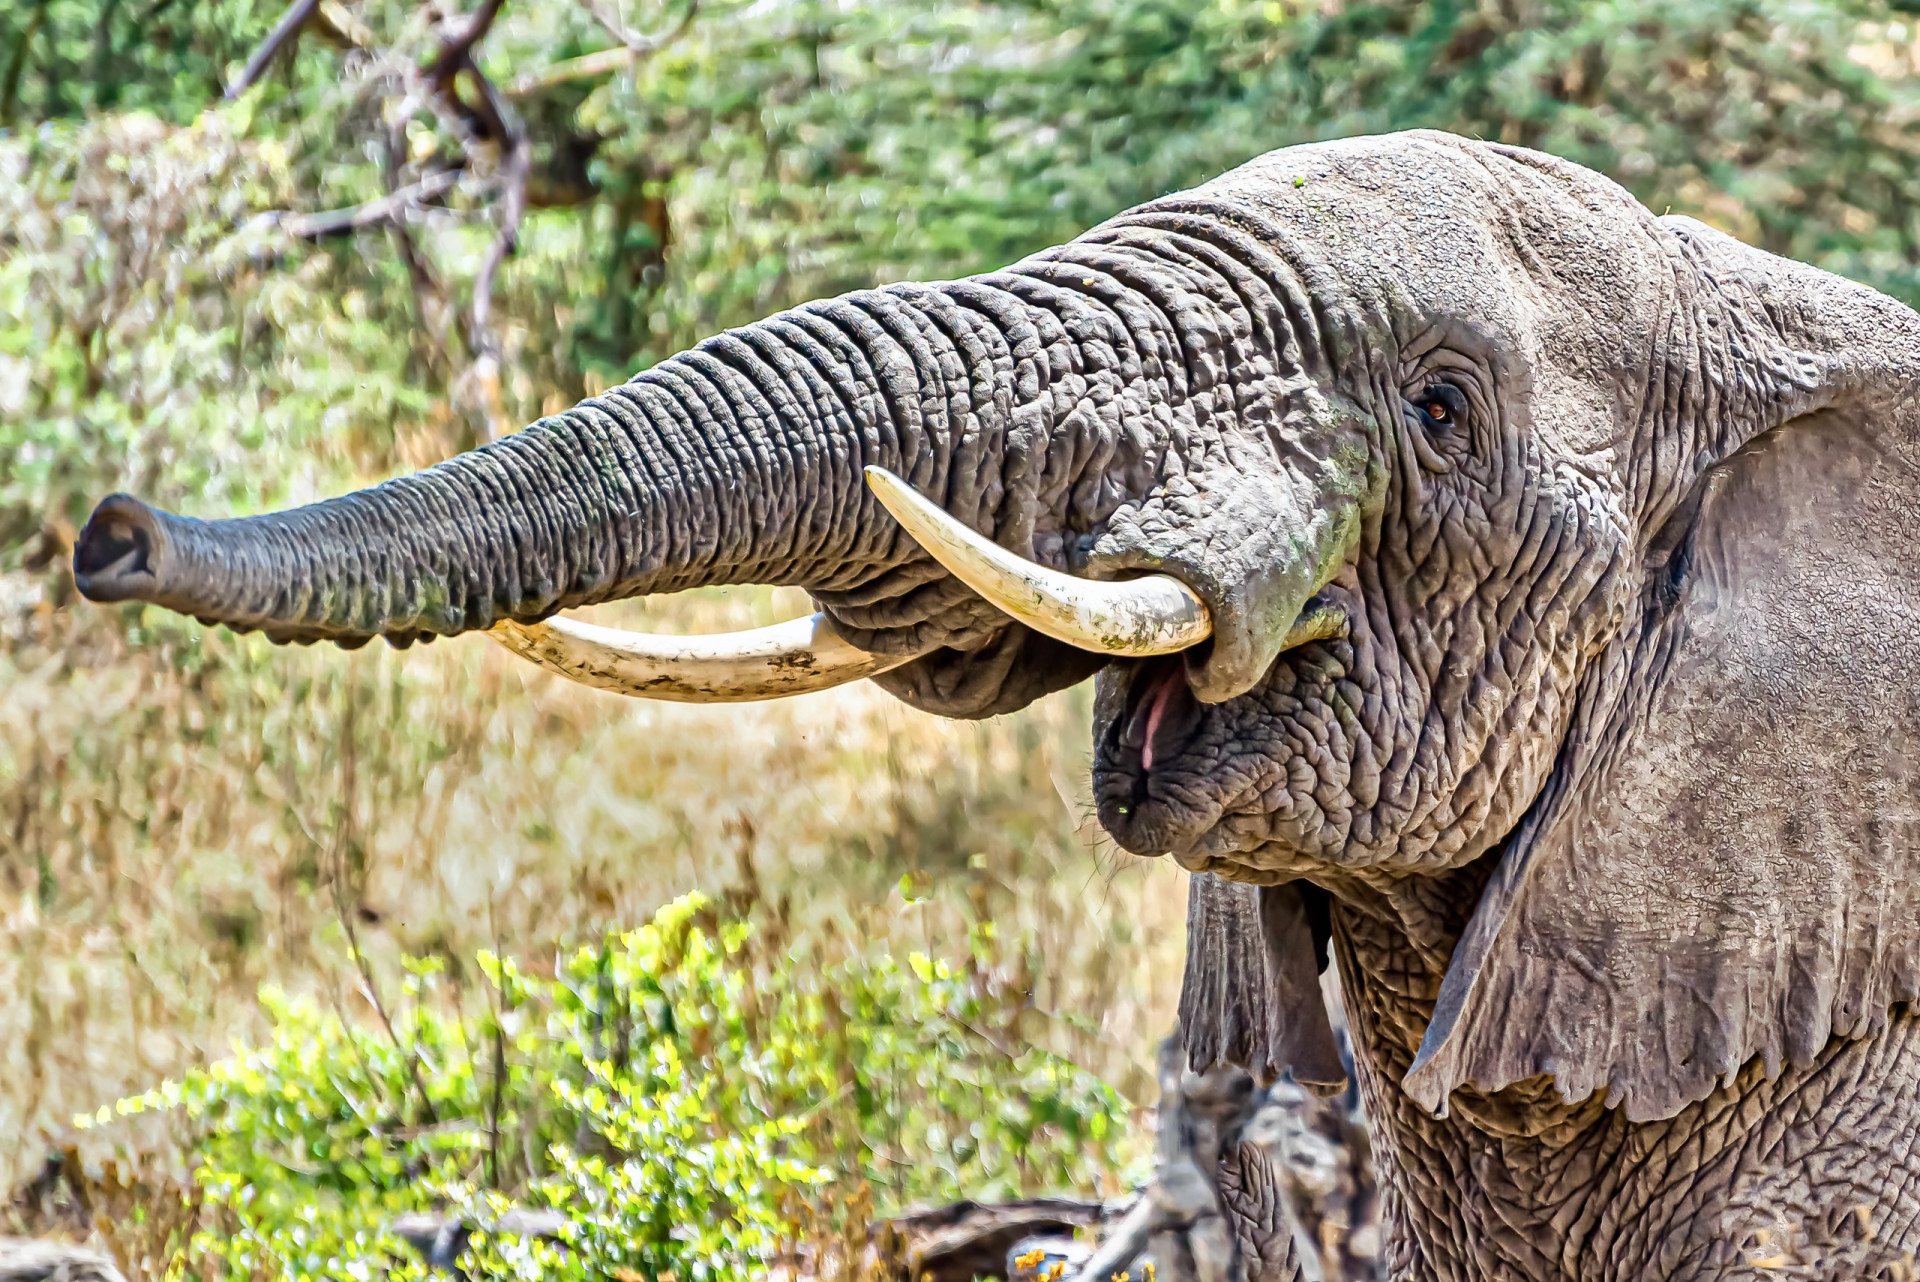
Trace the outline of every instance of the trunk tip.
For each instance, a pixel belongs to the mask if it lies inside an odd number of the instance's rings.
[[[76,587],[87,599],[104,603],[151,598],[158,586],[160,562],[165,543],[161,514],[132,496],[116,493],[103,500],[93,512],[76,541],[72,560]]]

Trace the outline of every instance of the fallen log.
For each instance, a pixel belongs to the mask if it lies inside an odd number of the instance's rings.
[[[1131,1203],[1116,1204],[1062,1197],[1045,1197],[1000,1204],[984,1204],[968,1201],[900,1216],[890,1222],[905,1240],[908,1275],[915,1282],[971,1282],[976,1278],[1007,1278],[1014,1248],[1031,1239],[1071,1239],[1079,1232],[1090,1232],[1123,1215]]]
[[[989,1205],[969,1200],[908,1213],[874,1227],[889,1229],[904,1246],[902,1257],[912,1282],[972,1282],[976,1278],[1010,1278],[1010,1260],[1026,1242],[1072,1240],[1077,1233],[1091,1233],[1126,1214],[1133,1202],[1109,1203],[1064,1197],[1046,1197]],[[424,1212],[399,1216],[390,1227],[394,1235],[407,1243],[426,1264],[462,1279],[457,1263],[475,1227],[460,1217]],[[492,1235],[558,1237],[566,1221],[559,1212],[515,1209],[483,1227]]]

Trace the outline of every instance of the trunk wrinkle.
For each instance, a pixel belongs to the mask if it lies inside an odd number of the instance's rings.
[[[710,340],[567,412],[426,472],[295,511],[214,523],[153,514],[166,554],[149,584],[127,569],[125,591],[287,641],[458,633],[613,598],[745,581],[805,586],[853,646],[894,654],[949,646],[958,666],[926,658],[890,674],[889,688],[922,690],[947,712],[947,693],[981,707],[1083,676],[1089,660],[1031,640],[1008,619],[938,568],[868,495],[861,470],[880,465],[1001,546],[1052,569],[1110,577],[1133,568],[1096,553],[1095,541],[1128,505],[1142,505],[1240,427],[1237,417],[1259,415],[1267,385],[1231,386],[1244,369],[1273,366],[1290,318],[1263,261],[1233,270],[1236,230],[1213,228],[1195,240],[1195,215],[1181,215],[1178,238],[1147,213],[989,276],[931,285],[903,284],[810,304]],[[85,589],[110,596],[118,570],[103,566]],[[1051,666],[1035,679],[1014,675],[1015,660]]]

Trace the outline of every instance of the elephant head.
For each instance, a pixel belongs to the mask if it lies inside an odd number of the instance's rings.
[[[1288,149],[1120,216],[1065,245],[972,280],[858,292],[721,335],[572,410],[420,474],[283,514],[206,522],[162,514],[120,495],[103,502],[75,548],[78,586],[97,601],[135,597],[286,640],[409,642],[483,628],[570,674],[642,694],[755,697],[867,675],[913,705],[958,717],[1003,712],[1098,672],[1095,785],[1101,823],[1126,849],[1274,889],[1258,914],[1284,977],[1325,947],[1327,900],[1392,914],[1441,978],[1405,1090],[1435,1113],[1465,1084],[1487,1092],[1546,1073],[1570,1101],[1603,1089],[1633,1117],[1668,1116],[1752,1058],[1804,1061],[1836,1034],[1863,1035],[1920,992],[1920,749],[1920,316],[1882,296],[1679,218],[1657,218],[1598,175],[1522,149],[1416,133]],[[701,651],[540,621],[578,603],[741,581],[798,585],[819,603],[816,621]],[[1325,1064],[1326,1041],[1312,1030],[1293,1052]],[[1434,887],[1473,889],[1457,913]]]

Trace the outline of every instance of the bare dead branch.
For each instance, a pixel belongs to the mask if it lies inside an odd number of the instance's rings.
[[[475,278],[470,304],[464,313],[454,305],[402,219],[386,219],[408,270],[419,309],[447,360],[449,380],[457,402],[465,401],[487,439],[496,439],[508,429],[500,395],[501,346],[490,324],[493,285],[501,263],[514,252],[526,204],[533,149],[515,112],[477,64],[472,53],[500,14],[506,0],[485,0],[465,22],[442,21],[442,45],[428,65],[398,68],[402,82],[411,87],[402,110],[388,112],[387,166],[390,197],[403,191],[398,176],[405,154],[404,123],[418,99],[430,99],[441,119],[459,135],[473,173],[476,151],[498,150],[498,229]],[[458,326],[471,363],[463,373],[452,359],[445,340],[448,323]]]
[[[350,844],[357,761],[353,691],[348,687],[342,709],[340,743],[340,787],[343,809],[328,838],[322,838],[295,800],[300,788],[290,768],[282,771],[278,798],[321,860],[337,920],[341,926],[362,983],[362,994],[380,1019],[395,1050],[407,1056],[410,1075],[429,1126],[440,1122],[420,1071],[421,1048],[400,1038],[377,989],[370,962],[358,941],[355,918],[362,887],[354,887],[348,896],[346,848]]]
[[[371,49],[375,42],[374,34],[368,26],[336,0],[319,0],[316,26],[329,40],[345,48],[365,50]]]
[[[498,184],[499,226],[475,276],[465,330],[469,350],[475,357],[470,371],[487,439],[496,440],[508,430],[500,393],[501,347],[490,323],[493,285],[502,262],[514,252],[525,209],[533,148],[516,114],[472,58],[473,45],[495,18],[503,0],[488,0],[458,36],[450,40],[426,77],[444,103],[463,116],[475,141],[493,141],[501,147]],[[465,78],[476,96],[472,101],[458,93],[456,78],[435,79],[440,75]]]
[[[533,95],[548,88],[572,81],[595,78],[621,71],[636,62],[631,49],[621,46],[566,60],[543,69],[527,73],[514,80],[506,91],[508,97],[517,99]]]
[[[458,170],[443,170],[431,174],[417,182],[355,207],[338,210],[290,216],[279,224],[289,234],[300,239],[318,239],[345,234],[398,219],[412,208],[425,203],[454,185],[460,175]]]
[[[609,10],[598,0],[582,0],[583,5],[594,19],[637,58],[650,56],[679,38],[690,26],[698,12],[699,0],[690,0],[680,22],[668,32],[652,37],[643,36],[626,27],[617,14]]]
[[[517,247],[517,233],[525,210],[525,194],[531,159],[531,148],[526,139],[517,139],[503,165],[500,227],[483,260],[476,276],[472,312],[472,324],[476,332],[484,328],[489,320],[492,283],[500,265]]]
[[[406,224],[399,220],[391,220],[387,225],[408,272],[416,307],[443,365],[450,371],[453,361],[448,346],[448,317],[455,315],[444,286]],[[462,325],[459,338],[471,349],[470,339]]]
[[[424,78],[439,98],[462,120],[477,139],[506,145],[510,142],[512,132],[498,99],[472,59],[473,48],[487,34],[504,4],[504,0],[483,0],[481,7],[468,21],[449,33],[434,59],[423,72]],[[462,72],[469,73],[479,86],[478,101],[469,101],[459,94],[457,81]]]
[[[514,137],[501,168],[501,224],[481,263],[474,282],[468,329],[477,354],[473,372],[483,399],[489,439],[498,439],[506,429],[499,384],[502,354],[498,339],[490,324],[491,298],[494,280],[502,262],[516,250],[519,227],[524,214],[527,183],[531,165],[531,145],[524,135]]]
[[[320,0],[294,0],[284,15],[250,57],[239,74],[226,90],[225,97],[228,101],[236,100],[251,87],[282,48],[291,42],[319,7]]]
[[[450,74],[460,64],[468,60],[472,50],[487,34],[504,5],[504,0],[483,0],[481,7],[464,26],[452,34],[442,48],[437,64],[442,75]]]
[[[526,97],[560,84],[629,70],[681,38],[691,27],[698,13],[700,0],[690,0],[679,22],[669,31],[648,38],[633,32],[595,0],[582,0],[590,14],[621,44],[617,47],[580,56],[519,77],[506,89],[509,98]]]
[[[387,225],[408,273],[416,310],[432,344],[430,359],[437,358],[442,377],[450,377],[455,366],[448,346],[448,321],[457,314],[431,263],[414,238],[407,222],[401,218],[388,218]],[[388,125],[384,151],[384,175],[390,196],[402,190],[400,179],[405,151],[405,123],[411,112],[410,101],[395,111],[390,103],[385,115]],[[463,331],[462,340],[472,352],[471,343]]]

